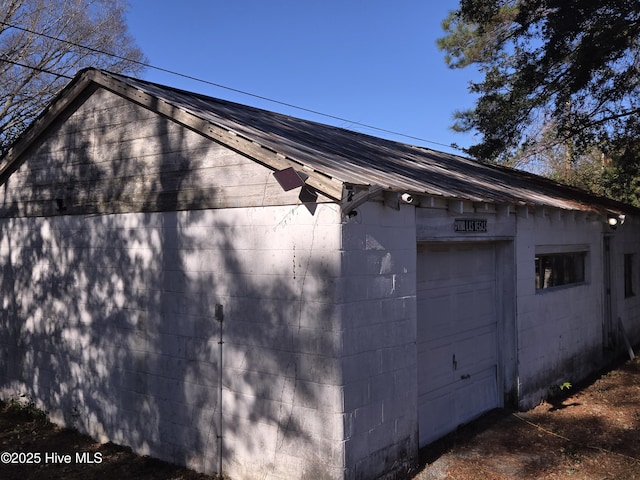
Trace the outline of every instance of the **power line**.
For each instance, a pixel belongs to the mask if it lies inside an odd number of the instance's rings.
[[[64,74],[58,73],[39,67],[32,66],[4,58],[0,58],[0,61],[24,68],[31,69],[43,73],[45,73],[59,77],[65,78],[70,80],[74,77]]]
[[[256,94],[220,84],[168,69],[152,65],[148,63],[135,60],[94,48],[49,35],[41,32],[37,32],[23,27],[0,20],[0,24],[5,26],[72,46],[84,49],[97,54],[108,56],[139,65],[144,67],[212,86],[283,106],[305,112],[357,126],[393,135],[454,149],[460,151],[464,151],[455,144],[446,144],[379,127],[333,115]],[[23,67],[32,69],[70,79],[73,78],[63,74],[58,74],[41,68],[28,66],[4,59],[1,60]]]

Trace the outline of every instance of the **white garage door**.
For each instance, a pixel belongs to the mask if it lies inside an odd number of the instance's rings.
[[[440,244],[418,245],[417,291],[418,309],[418,398],[419,433],[420,445],[424,446],[487,411],[499,406],[497,387],[497,370],[498,364],[497,341],[496,286],[496,257],[494,245],[485,243],[455,244]]]

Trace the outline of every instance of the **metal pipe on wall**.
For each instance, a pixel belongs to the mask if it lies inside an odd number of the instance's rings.
[[[218,404],[219,420],[218,433],[217,437],[218,441],[218,478],[223,479],[222,469],[223,449],[223,413],[222,404],[223,382],[223,363],[223,322],[224,318],[223,305],[219,304],[216,304],[215,309],[215,319],[220,323],[219,334],[219,342],[218,340],[219,348],[219,391]]]

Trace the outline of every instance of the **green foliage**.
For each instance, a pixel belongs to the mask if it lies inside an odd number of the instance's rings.
[[[566,391],[568,392],[572,388],[572,384],[569,382],[564,382],[561,384],[552,385],[549,389],[549,397],[550,401],[554,402],[556,400],[560,399],[566,395]]]
[[[632,0],[461,0],[460,5],[442,24],[446,35],[439,40],[439,46],[445,53],[450,68],[477,67],[484,75],[483,81],[470,84],[470,91],[478,96],[475,108],[456,113],[455,130],[480,132],[482,140],[467,151],[481,160],[506,162],[518,153],[563,147],[570,149],[573,159],[595,148],[613,160],[617,166],[636,158],[636,140],[640,134],[640,74],[640,2]],[[626,184],[624,194],[617,192],[617,197],[638,198],[637,185]],[[616,176],[635,172],[637,168],[624,166],[605,174]],[[621,183],[610,182],[596,187],[609,191]]]
[[[571,383],[567,382],[565,382],[558,386],[561,391],[564,390],[568,390],[572,388],[572,387]]]
[[[610,198],[613,198],[628,204],[640,207],[640,165],[636,163],[626,165],[622,164],[611,165],[603,174],[602,181],[602,187],[604,191],[604,195]]]
[[[34,402],[30,400],[13,398],[7,402],[0,402],[0,411],[1,411],[26,420],[39,422],[47,420],[47,414],[36,407]]]
[[[557,152],[546,152],[546,155],[537,155],[535,160],[536,172],[562,183],[576,187],[599,196],[611,198],[640,208],[640,161],[614,161],[602,151],[596,149],[592,149],[577,157],[566,158]],[[527,165],[530,170],[532,165]]]

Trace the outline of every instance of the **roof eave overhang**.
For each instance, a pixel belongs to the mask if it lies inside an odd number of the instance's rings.
[[[0,179],[4,179],[7,173],[20,157],[49,126],[78,98],[88,89],[94,86],[102,87],[118,95],[128,99],[148,109],[171,119],[182,125],[207,137],[275,171],[282,170],[290,167],[302,171],[307,175],[306,185],[339,203],[342,198],[343,182],[308,167],[284,155],[212,122],[203,119],[195,114],[145,92],[98,70],[87,69],[73,79],[60,93],[0,161]]]
[[[10,148],[0,160],[0,181],[4,181],[8,172],[21,156],[48,127],[85,91],[91,86],[98,74],[96,70],[90,69],[77,76],[66,85],[48,106]]]
[[[203,118],[196,113],[147,92],[107,73],[94,69],[86,69],[76,76],[58,95],[11,148],[0,160],[0,182],[4,181],[21,157],[43,133],[50,126],[83,95],[91,94],[92,89],[101,87],[170,119],[261,164],[274,171],[284,170],[291,167],[298,171],[304,172],[306,176],[305,184],[334,201],[339,202],[344,213],[350,211],[369,200],[387,195],[391,192],[443,197],[448,195],[444,192],[415,191],[414,188],[398,189],[399,185],[361,185],[357,193],[350,192],[348,182],[327,174],[277,151],[273,146],[269,147],[244,136],[228,128]],[[592,203],[566,199],[549,199],[542,198],[533,202],[534,206],[544,206],[569,210],[590,211],[594,213],[608,214],[640,213],[640,209],[609,200],[603,200]],[[495,204],[512,203],[494,198],[485,200]],[[486,201],[475,199],[469,198],[470,201]]]
[[[338,202],[341,200],[343,184],[340,180],[330,177],[265,146],[260,144],[233,131],[202,118],[196,114],[147,93],[124,82],[101,73],[99,78],[94,80],[103,87],[119,95],[129,99],[146,108],[169,118],[184,126],[205,136],[275,171],[283,170],[290,167],[304,172],[308,177],[305,183],[317,191]]]
[[[479,198],[464,196],[456,196],[444,195],[440,193],[377,185],[365,185],[345,184],[345,192],[341,205],[342,212],[346,215],[368,201],[384,199],[386,203],[393,203],[388,201],[391,195],[397,196],[394,203],[409,203],[419,205],[423,205],[421,201],[415,202],[413,200],[428,197],[436,198],[447,201],[460,202],[483,203],[498,206],[520,207],[534,209],[555,209],[563,211],[571,211],[602,216],[614,216],[618,217],[633,214],[638,215],[639,211],[637,208],[609,200],[610,205],[590,204],[573,200],[550,199],[545,202],[543,198],[536,202],[529,202],[513,199],[506,199],[500,200],[492,198]],[[403,201],[403,195],[414,197],[412,201]]]

